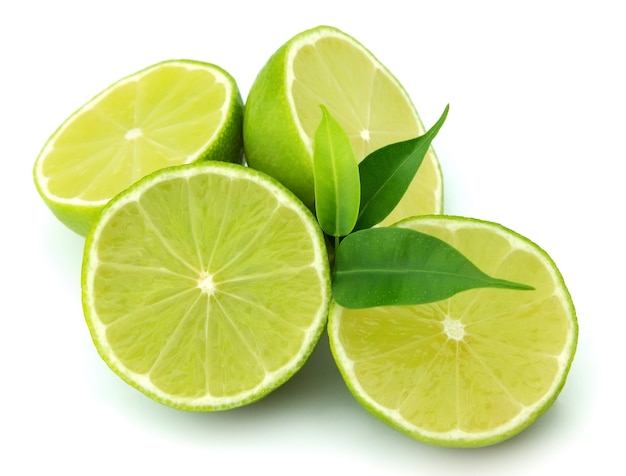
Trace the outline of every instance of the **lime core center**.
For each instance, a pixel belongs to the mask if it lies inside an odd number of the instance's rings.
[[[143,133],[140,128],[133,128],[129,130],[128,130],[125,135],[125,139],[129,141],[140,137],[144,134]]]
[[[197,282],[197,286],[201,291],[209,296],[213,295],[216,289],[215,281],[213,281],[213,277],[209,272],[203,271],[200,275]]]
[[[370,131],[366,129],[364,129],[360,131],[360,136],[364,141],[369,142],[370,138]]]
[[[448,338],[453,339],[459,341],[463,340],[465,333],[464,328],[464,324],[458,319],[454,319],[448,316],[446,316],[443,322],[443,328]]]

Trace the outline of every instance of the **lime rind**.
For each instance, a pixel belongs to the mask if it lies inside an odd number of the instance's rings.
[[[249,165],[277,179],[295,193],[311,210],[314,206],[314,196],[312,188],[313,178],[311,159],[306,144],[299,139],[301,132],[292,121],[281,119],[290,117],[290,106],[286,97],[277,94],[277,90],[286,88],[286,76],[285,59],[287,43],[277,50],[260,70],[250,90],[245,103],[243,129],[245,156]],[[290,164],[283,163],[288,159]]]
[[[220,162],[202,162],[159,170],[145,177],[118,195],[105,206],[96,223],[87,236],[82,271],[82,293],[85,318],[93,340],[100,356],[114,372],[130,385],[157,401],[175,408],[196,411],[210,411],[223,410],[244,405],[260,399],[287,381],[304,363],[314,348],[325,326],[330,298],[330,270],[323,235],[311,212],[288,190],[275,180],[262,173],[239,165]],[[319,306],[305,329],[297,352],[287,364],[273,371],[268,371],[259,384],[234,395],[218,396],[206,394],[196,398],[169,394],[154,384],[148,375],[131,371],[117,356],[108,342],[106,325],[102,323],[96,309],[96,299],[103,299],[94,293],[94,278],[98,265],[97,248],[99,239],[106,227],[109,219],[124,206],[140,199],[148,189],[171,178],[195,177],[202,173],[219,174],[234,180],[246,180],[261,184],[274,196],[280,207],[287,207],[297,214],[311,239],[315,255],[310,265],[315,271],[320,285]]]
[[[431,431],[410,422],[398,411],[386,407],[371,397],[361,384],[354,370],[354,362],[347,354],[341,342],[340,325],[343,308],[333,301],[330,306],[328,328],[331,351],[345,383],[355,398],[368,411],[390,426],[416,439],[435,445],[454,447],[477,447],[495,444],[510,438],[526,429],[554,403],[564,386],[576,352],[578,337],[578,324],[574,305],[563,278],[555,263],[546,252],[535,243],[516,232],[496,223],[472,218],[440,215],[412,217],[400,221],[395,226],[411,227],[415,223],[431,221],[450,228],[469,226],[487,227],[506,237],[512,245],[530,252],[541,259],[551,276],[555,294],[564,305],[569,325],[569,330],[560,354],[556,358],[558,370],[550,386],[541,398],[526,406],[512,419],[488,431],[476,432],[469,432],[458,429],[443,432]]]

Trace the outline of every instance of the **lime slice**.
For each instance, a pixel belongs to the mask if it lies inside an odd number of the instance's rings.
[[[296,193],[309,207],[313,208],[314,194],[312,157],[312,139],[321,119],[320,103],[324,105],[349,134],[358,161],[371,152],[385,145],[418,136],[426,131],[407,93],[395,77],[362,45],[353,38],[333,27],[321,26],[298,34],[281,47],[268,61],[258,75],[250,90],[246,103],[244,123],[244,140],[246,159],[250,165],[275,177]],[[435,152],[430,148],[406,196],[384,223],[390,223],[415,214],[441,213],[443,206],[442,174]]]
[[[40,194],[53,213],[67,226],[84,236],[102,208],[112,197],[142,177],[160,168],[192,162],[201,159],[215,159],[234,162],[241,161],[243,152],[242,122],[243,118],[242,100],[235,81],[227,72],[214,65],[188,60],[170,60],[153,65],[115,83],[100,93],[72,114],[48,140],[37,158],[34,168],[34,180]]]
[[[321,231],[309,210],[287,189],[262,173],[234,164],[211,161],[159,170],[117,195],[105,208],[87,237],[82,274],[83,305],[89,330],[101,357],[120,377],[155,400],[176,408],[207,411],[236,407],[256,400],[282,384],[303,364],[319,338],[326,321],[330,292],[328,260]]]
[[[397,225],[431,234],[454,246],[486,273],[533,286],[533,291],[486,289],[466,291],[446,300],[426,305],[349,310],[332,303],[329,319],[329,333],[333,354],[347,384],[357,399],[370,411],[394,427],[418,439],[444,446],[481,446],[496,443],[516,434],[529,425],[551,405],[564,385],[575,352],[578,331],[574,307],[561,275],[548,255],[529,240],[497,224],[465,218],[439,216],[407,219]]]

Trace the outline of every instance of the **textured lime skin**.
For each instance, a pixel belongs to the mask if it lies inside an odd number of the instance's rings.
[[[259,72],[251,88],[247,98],[244,116],[243,131],[246,160],[250,166],[264,172],[277,179],[295,193],[309,208],[313,208],[314,199],[312,159],[306,146],[303,142],[293,120],[287,96],[287,68],[286,56],[291,43],[286,43],[274,53]]]
[[[72,205],[62,202],[55,201],[43,193],[38,185],[37,186],[40,194],[47,206],[58,220],[73,231],[82,236],[86,236],[90,228],[101,212],[103,206]]]
[[[579,328],[574,305],[563,278],[555,263],[545,251],[534,242],[514,231],[499,224],[474,218],[441,215],[433,216],[410,217],[398,223],[397,226],[403,226],[413,221],[437,219],[442,224],[447,222],[451,225],[469,223],[497,229],[524,242],[531,247],[541,256],[554,272],[556,283],[563,295],[564,302],[568,311],[570,327],[569,339],[564,354],[567,358],[551,391],[541,403],[533,408],[532,412],[519,419],[514,426],[496,430],[489,434],[474,435],[466,434],[458,437],[440,436],[427,432],[410,424],[401,418],[394,418],[385,408],[363,391],[357,379],[354,379],[350,369],[351,361],[343,359],[344,353],[339,330],[341,307],[333,301],[330,306],[328,327],[329,339],[332,354],[346,385],[354,397],[367,411],[393,428],[420,441],[437,446],[454,447],[484,447],[502,442],[518,434],[527,428],[549,409],[563,389],[577,349]]]
[[[48,191],[40,178],[46,151],[54,142],[66,125],[97,101],[104,96],[118,84],[133,77],[163,65],[178,64],[198,65],[221,74],[229,81],[233,93],[227,107],[227,113],[221,128],[213,140],[205,150],[201,151],[194,160],[214,160],[241,163],[243,159],[243,100],[235,80],[227,71],[216,65],[193,60],[181,59],[183,60],[168,60],[152,65],[123,78],[112,84],[84,104],[68,117],[55,131],[48,139],[42,148],[33,168],[33,177],[35,185],[39,194],[48,207],[57,218],[69,228],[79,234],[85,236],[100,213],[105,203],[71,203],[60,199]]]

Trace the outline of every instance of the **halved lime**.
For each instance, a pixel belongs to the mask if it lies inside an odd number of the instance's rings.
[[[90,332],[100,355],[113,370],[127,382],[154,399],[171,406],[189,410],[217,410],[239,406],[256,400],[286,381],[306,361],[325,325],[330,294],[329,268],[322,232],[309,210],[287,189],[262,173],[238,165],[211,161],[169,168],[155,172],[116,196],[105,208],[87,237],[82,274],[83,305]]]
[[[244,142],[246,158],[250,165],[275,177],[296,193],[309,207],[313,207],[314,194],[312,158],[312,139],[321,119],[320,104],[324,105],[349,134],[357,159],[361,160],[372,151],[391,143],[413,138],[424,133],[424,127],[408,94],[399,82],[375,56],[352,37],[335,28],[322,26],[300,33],[283,45],[268,61],[259,73],[247,98],[244,119]],[[435,152],[430,148],[407,194],[384,223],[391,223],[408,216],[430,213],[441,213],[443,208],[442,175]]]
[[[214,65],[190,60],[172,60],[156,64],[133,74],[111,85],[72,114],[48,140],[37,158],[34,168],[34,180],[40,194],[53,213],[66,225],[84,236],[102,208],[112,197],[146,175],[163,167],[188,163],[202,159],[214,159],[235,162],[241,161],[243,153],[242,123],[243,119],[243,103],[235,81],[226,71]]]
[[[347,384],[357,399],[370,411],[398,429],[414,437],[434,444],[450,446],[480,446],[496,443],[518,433],[529,425],[551,405],[564,385],[576,348],[578,327],[573,303],[559,271],[546,253],[528,239],[498,224],[466,218],[434,216],[407,219],[397,225],[433,235],[454,246],[486,273],[533,286],[533,291],[482,289],[466,291],[442,301],[425,305],[347,310],[333,303],[329,317],[329,335],[333,354]]]

